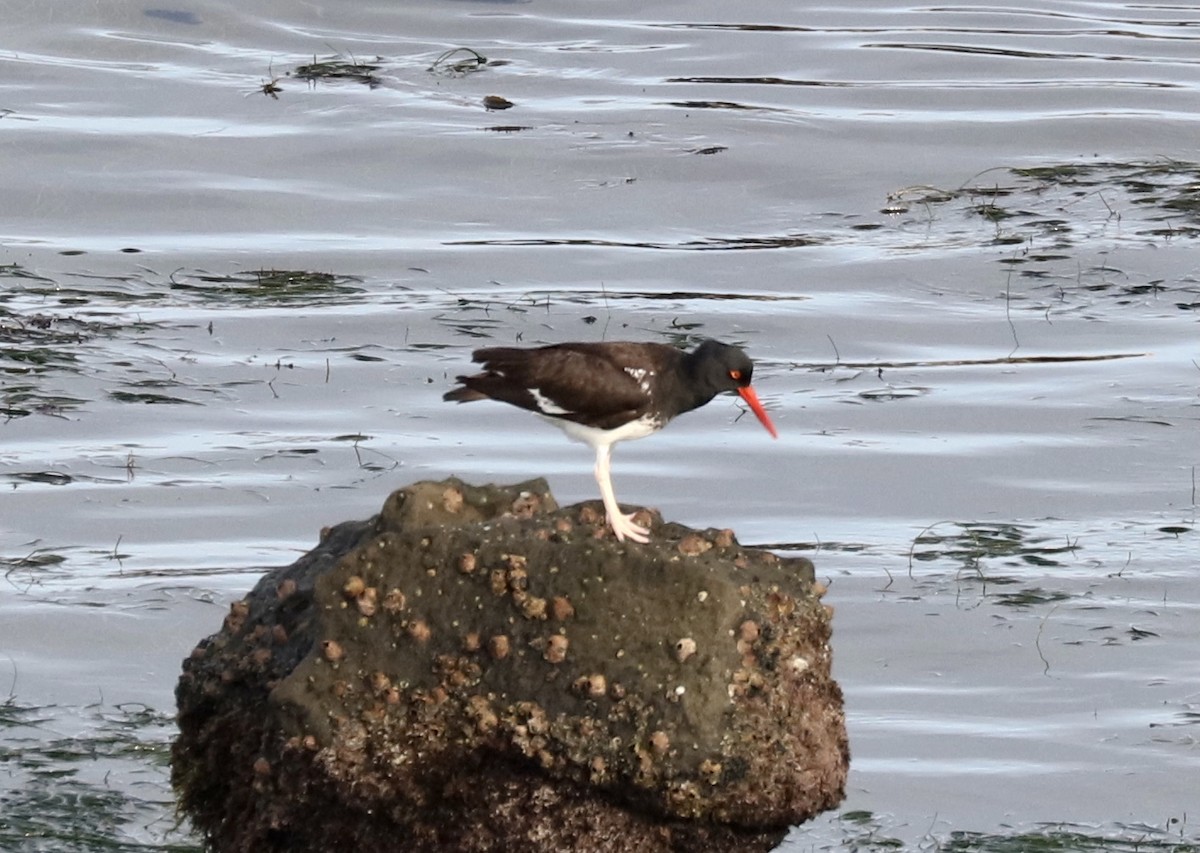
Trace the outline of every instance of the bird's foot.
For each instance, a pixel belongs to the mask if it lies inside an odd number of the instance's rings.
[[[649,528],[633,522],[633,518],[637,513],[626,514],[618,512],[614,513],[609,512],[608,517],[609,523],[618,541],[623,541],[627,538],[635,542],[645,544],[649,542]]]

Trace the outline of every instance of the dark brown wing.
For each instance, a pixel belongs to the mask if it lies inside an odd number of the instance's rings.
[[[486,372],[457,378],[463,387],[447,393],[444,399],[462,402],[490,398],[553,417],[557,417],[607,429],[622,425],[644,414],[652,401],[645,382],[648,372],[657,372],[682,357],[678,350],[658,344],[624,343],[566,344],[530,349],[500,347],[482,349],[473,353],[473,360],[481,364]]]

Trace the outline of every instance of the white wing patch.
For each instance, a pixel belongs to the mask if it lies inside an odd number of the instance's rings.
[[[533,398],[540,412],[549,415],[563,415],[572,414],[570,411],[559,406],[535,388],[530,388],[529,391]]]
[[[646,394],[650,393],[649,379],[655,375],[654,371],[641,368],[625,367],[624,370],[629,375],[638,383],[641,390]]]

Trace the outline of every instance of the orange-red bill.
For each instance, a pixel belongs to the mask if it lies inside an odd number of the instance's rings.
[[[745,401],[762,424],[767,430],[773,438],[778,438],[777,432],[766,411],[760,402],[753,388],[749,386],[746,386],[741,388],[737,389],[739,394]]]

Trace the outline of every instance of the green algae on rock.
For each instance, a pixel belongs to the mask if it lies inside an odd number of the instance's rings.
[[[810,561],[740,547],[730,531],[696,531],[655,519],[650,545],[622,545],[610,536],[596,501],[559,510],[544,481],[478,488],[453,480],[417,483],[391,494],[378,517],[325,530],[319,545],[294,564],[266,575],[245,600],[234,603],[221,631],[201,643],[186,662],[177,690],[181,734],[173,749],[173,777],[184,810],[217,851],[358,851],[769,850],[794,826],[842,800],[849,754],[839,687],[830,677],[829,610],[820,603]]]

